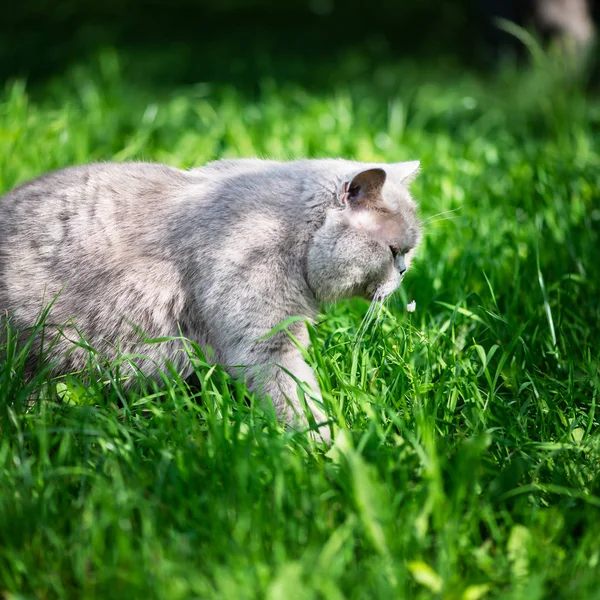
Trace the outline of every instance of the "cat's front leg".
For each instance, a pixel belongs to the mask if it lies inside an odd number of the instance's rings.
[[[250,387],[262,396],[270,398],[280,419],[295,428],[307,428],[311,425],[315,428],[311,435],[316,440],[331,444],[331,433],[327,417],[319,406],[322,402],[319,386],[314,373],[310,367],[304,360],[300,351],[289,339],[282,347],[274,352],[272,348],[267,353],[256,347],[251,350],[252,364],[244,369]],[[312,415],[314,421],[306,414],[307,408]]]
[[[315,374],[311,368],[304,360],[300,352],[296,347],[284,354],[272,357],[271,364],[265,365],[265,376],[260,383],[261,391],[265,396],[270,397],[280,418],[293,427],[306,427],[310,424],[317,428],[311,435],[316,439],[321,439],[327,443],[331,443],[331,435],[328,419],[320,407],[322,400],[320,389]],[[305,414],[308,408],[315,422],[309,423],[310,415]]]

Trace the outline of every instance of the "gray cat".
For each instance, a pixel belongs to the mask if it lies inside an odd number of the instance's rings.
[[[321,304],[352,296],[384,297],[399,287],[420,237],[420,225],[407,186],[418,170],[419,163],[371,164],[332,159],[281,162],[247,159],[217,161],[188,172],[152,163],[98,164],[64,169],[23,184],[0,200],[0,313],[9,313],[18,330],[34,325],[43,305],[52,302],[47,321],[61,326],[45,339],[44,356],[62,373],[84,369],[90,354],[77,343],[83,339],[109,360],[122,354],[141,353],[145,358],[133,361],[148,375],[156,377],[167,360],[184,372],[191,370],[180,339],[182,335],[213,351],[215,359],[259,393],[271,399],[279,416],[290,425],[307,425],[296,385],[302,381],[311,391],[307,403],[325,442],[330,437],[316,379],[297,346],[285,332],[264,336],[281,322],[296,315],[313,320]],[[305,323],[297,320],[288,329],[304,347],[309,343]],[[171,336],[179,338],[157,344],[143,344],[144,340]]]

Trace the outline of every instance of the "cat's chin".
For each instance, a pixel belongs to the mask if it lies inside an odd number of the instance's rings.
[[[379,286],[372,292],[368,295],[370,300],[383,300],[397,290],[401,284],[402,278],[399,273],[395,273],[395,275],[391,278]]]

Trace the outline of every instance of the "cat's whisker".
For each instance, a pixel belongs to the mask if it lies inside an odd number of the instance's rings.
[[[378,302],[378,306],[374,322],[374,326],[376,326],[383,320],[386,310],[385,304],[390,295],[388,295],[380,298]]]
[[[375,296],[368,309],[358,329],[356,334],[357,340],[356,345],[358,346],[362,340],[363,337],[373,318],[377,302],[377,296]]]
[[[371,319],[374,308],[374,301],[369,306],[369,307],[362,320],[357,331],[357,336],[361,337],[364,329],[367,327]]]
[[[379,306],[377,311],[377,315],[375,321],[376,326],[380,321],[381,321],[384,316],[386,309],[385,303],[389,295],[380,300],[379,302]]]
[[[358,349],[366,332],[373,323],[377,323],[380,319],[383,312],[383,302],[385,299],[385,294],[378,289],[357,331],[356,336],[357,339],[355,344]]]
[[[423,224],[429,224],[433,222],[444,220],[448,220],[453,218],[457,218],[457,216],[446,217],[442,219],[437,219],[437,218],[445,215],[449,215],[456,212],[460,211],[463,207],[461,206],[454,209],[449,210],[438,213],[429,217],[423,221]],[[433,220],[436,219],[436,221]]]
[[[466,217],[462,215],[457,215],[459,216],[450,216],[436,219],[428,220],[428,221],[423,224],[425,225],[430,225],[441,222],[466,218]]]

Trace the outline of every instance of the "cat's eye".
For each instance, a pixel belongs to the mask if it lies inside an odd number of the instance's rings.
[[[410,247],[398,246],[391,246],[390,244],[390,249],[394,258],[408,254],[411,250],[411,248]]]

